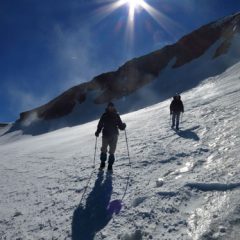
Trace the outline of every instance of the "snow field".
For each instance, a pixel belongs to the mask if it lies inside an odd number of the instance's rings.
[[[20,131],[0,137],[0,172],[1,176],[0,187],[0,239],[64,239],[93,240],[108,239],[132,240],[151,239],[162,240],[239,239],[240,183],[239,171],[240,121],[239,101],[240,97],[240,62],[221,75],[208,79],[197,87],[181,95],[185,106],[185,110],[179,132],[170,129],[169,100],[129,114],[123,115],[122,119],[126,122],[131,161],[131,168],[129,163],[124,133],[120,133],[113,176],[93,170],[96,121],[72,128],[66,128],[46,134],[33,137],[29,136],[22,136]],[[96,160],[96,166],[98,168],[101,139],[99,137]],[[160,177],[164,184],[157,186],[156,182]]]

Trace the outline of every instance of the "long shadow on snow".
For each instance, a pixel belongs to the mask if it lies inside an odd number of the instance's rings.
[[[183,130],[180,131],[177,131],[177,134],[181,137],[187,139],[193,139],[195,141],[199,141],[200,139],[198,135],[192,130],[194,130],[198,128],[199,128],[199,126],[195,126],[195,127],[181,131]]]
[[[105,180],[103,181],[104,177],[103,172],[99,172],[95,183],[94,187],[86,200],[86,204],[84,208],[81,204],[74,212],[72,223],[72,240],[93,240],[96,233],[103,229],[109,222],[111,220],[113,213],[118,213],[120,210],[117,208],[114,209],[111,205],[110,201],[113,188],[112,185],[112,177],[110,174],[106,176]]]

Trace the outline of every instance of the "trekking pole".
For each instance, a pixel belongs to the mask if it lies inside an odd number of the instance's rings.
[[[125,136],[127,148],[128,156],[129,160],[129,164],[131,167],[131,163],[129,151],[128,140],[126,130],[125,131]]]
[[[125,197],[130,183],[130,179],[131,173],[129,168],[129,171],[129,172],[126,185],[124,193],[121,200],[122,202]],[[125,131],[125,136],[127,148],[128,155],[129,161],[129,167],[130,169],[131,167],[131,163],[129,150],[128,141],[126,130]]]
[[[96,155],[97,145],[97,138],[96,136],[95,145],[94,157],[94,161],[93,168],[95,168]]]
[[[183,120],[183,113],[182,111],[181,118],[181,124]]]
[[[93,164],[94,162],[93,167],[94,169],[92,171],[88,179],[86,186],[85,185],[84,190],[80,201],[79,206],[81,205],[87,190],[89,184],[94,172],[95,172],[95,161],[96,157],[97,143],[97,138],[96,136],[95,145],[94,157]]]

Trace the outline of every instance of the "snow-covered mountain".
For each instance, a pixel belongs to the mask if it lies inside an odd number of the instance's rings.
[[[240,240],[240,174],[239,150],[240,146],[240,62],[221,74],[207,79],[198,86],[182,94],[185,110],[179,133],[170,129],[169,110],[170,99],[144,109],[124,115],[121,117],[127,124],[127,133],[130,151],[131,167],[129,163],[124,132],[120,134],[113,175],[102,174],[93,169],[96,121],[70,128],[66,127],[56,131],[36,136],[22,135],[22,131],[16,131],[0,137],[0,239],[10,240],[14,239],[71,240],[145,240],[149,239],[160,240],[205,240],[209,239],[228,240]],[[96,168],[99,164],[100,138],[97,147]]]
[[[89,82],[81,84],[70,89],[48,103],[35,109],[20,114],[20,118],[13,126],[10,131],[21,129],[26,133],[37,134],[67,126],[73,126],[80,123],[84,123],[97,118],[104,108],[106,103],[111,100],[116,102],[120,111],[124,113],[154,104],[167,98],[177,92],[185,91],[196,86],[204,79],[221,73],[240,60],[240,13],[224,18],[204,26],[183,37],[175,44],[166,46],[159,50],[142,57],[136,58],[128,62],[115,71],[99,75]]]

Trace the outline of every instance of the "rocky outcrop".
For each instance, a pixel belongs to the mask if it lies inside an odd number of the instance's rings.
[[[0,128],[2,128],[8,126],[8,124],[6,123],[0,123]]]

